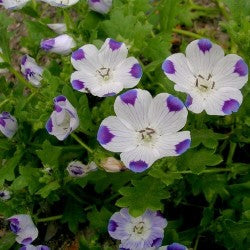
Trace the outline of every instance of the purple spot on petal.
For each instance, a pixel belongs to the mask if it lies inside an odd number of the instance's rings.
[[[101,1],[100,0],[89,0],[93,3],[97,3]]]
[[[163,218],[164,218],[163,214],[159,211],[157,211],[156,214],[156,216]]]
[[[73,80],[71,83],[72,87],[76,90],[81,90],[85,87],[84,82],[83,82],[79,80]]]
[[[160,247],[163,239],[161,238],[157,238],[155,239],[154,239],[151,245],[151,247]]]
[[[108,93],[104,95],[102,96],[104,97],[108,97],[116,95],[116,93],[114,92],[110,92],[112,93]]]
[[[47,246],[43,245],[39,245],[38,247],[37,245],[37,250],[49,250],[51,249]]]
[[[59,96],[58,96],[54,98],[54,102],[61,102],[61,101],[65,102],[66,101],[66,97],[61,95]]]
[[[21,64],[24,65],[26,63],[27,59],[27,55],[24,55],[21,60]]]
[[[55,42],[55,39],[51,38],[53,39],[50,39],[42,41],[40,45],[43,50],[47,51],[51,50],[54,46]]]
[[[97,139],[100,144],[104,144],[104,145],[112,141],[112,139],[116,136],[112,134],[107,126],[100,126],[99,131],[98,129]]]
[[[187,107],[189,107],[192,103],[193,102],[193,98],[188,94],[186,98],[185,105]]]
[[[24,74],[25,78],[28,80],[30,80],[28,79],[36,74],[30,69],[30,68],[26,68]]]
[[[167,246],[167,250],[186,250],[186,247],[185,246],[178,243],[174,243],[172,244]]]
[[[137,96],[138,93],[137,90],[131,89],[133,90],[130,90],[120,95],[121,100],[125,103],[128,104],[130,104],[134,106],[135,104],[135,103]]]
[[[138,161],[132,161],[129,163],[129,167],[133,172],[137,172],[139,173],[144,171],[148,168],[148,164],[144,161],[140,160]]]
[[[110,220],[108,226],[108,231],[110,232],[114,232],[118,226],[118,225],[114,220]]]
[[[248,67],[246,63],[241,59],[240,60],[239,59],[235,65],[234,73],[238,73],[239,76],[246,76],[248,73]]]
[[[55,111],[57,112],[61,112],[62,110],[62,109],[59,105],[55,105],[54,108]]]
[[[17,234],[21,229],[19,226],[19,222],[17,218],[11,218],[10,220],[9,218],[10,224],[10,228],[13,233]]]
[[[187,139],[181,142],[176,145],[175,146],[175,150],[177,154],[181,154],[183,153],[190,147],[191,141],[190,139]]]
[[[174,74],[176,72],[173,62],[169,60],[165,60],[163,64],[162,65],[162,69],[165,73],[170,74]]]
[[[6,123],[4,120],[5,119],[1,117],[0,120],[0,125],[4,127],[5,127]]]
[[[110,39],[109,42],[109,46],[112,50],[113,51],[117,50],[118,49],[122,46],[123,43],[122,42],[118,42],[112,39]]]
[[[83,50],[81,49],[79,49],[75,51],[72,53],[72,58],[75,60],[80,60],[85,59],[85,54]]]
[[[139,63],[137,63],[133,65],[129,73],[134,77],[137,78],[141,78],[142,76],[142,69]]]
[[[178,98],[172,95],[168,96],[168,97],[166,101],[167,106],[170,112],[171,112],[175,111],[174,112],[182,110],[184,106],[183,102]]]
[[[210,50],[212,48],[212,44],[210,40],[206,39],[200,39],[198,42],[198,46],[201,51],[205,54],[205,52]]]
[[[230,100],[225,101],[223,107],[222,106],[222,111],[227,115],[229,115],[233,113],[233,112],[237,112],[240,106],[239,102],[238,101],[234,99],[230,99]]]
[[[45,128],[46,126],[46,130],[50,133],[52,132],[53,125],[51,117],[47,122]]]
[[[25,238],[21,243],[24,245],[27,245],[31,243],[33,241],[31,237],[27,237],[29,238]]]
[[[77,176],[78,175],[82,175],[84,172],[83,168],[80,166],[70,166],[69,170],[72,174]]]

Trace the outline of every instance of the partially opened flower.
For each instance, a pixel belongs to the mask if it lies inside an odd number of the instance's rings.
[[[124,43],[115,41],[115,40],[108,38],[99,51],[94,45],[90,44],[85,45],[72,53],[71,61],[74,67],[77,71],[71,75],[71,83],[73,88],[81,92],[89,92],[94,95],[100,97],[111,96],[117,94],[124,88],[131,88],[137,85],[142,75],[142,70],[140,65],[134,57],[127,57],[128,51]]]
[[[10,228],[14,234],[15,233],[17,235],[16,240],[19,243],[24,245],[28,245],[36,239],[38,235],[38,230],[34,224],[30,216],[25,214],[21,214],[19,215],[15,215],[7,219],[10,223]]]
[[[90,163],[86,165],[84,164],[80,161],[73,161],[68,164],[67,170],[70,176],[75,177],[82,177],[89,173],[89,172],[97,170],[97,165],[93,162]]]
[[[2,200],[6,200],[10,199],[10,192],[7,190],[0,190],[0,199]]]
[[[6,112],[2,112],[0,115],[0,130],[6,137],[11,138],[13,137],[16,132],[18,128],[18,126],[16,118],[13,116],[9,114],[11,113]]]
[[[163,157],[180,155],[190,147],[190,131],[177,132],[184,127],[187,119],[187,110],[182,102],[178,98],[166,93],[159,94],[153,99],[148,91],[139,89],[134,89],[126,92],[116,98],[114,105],[116,116],[110,116],[104,119],[100,126],[97,136],[99,143],[106,149],[113,152],[122,152],[120,156],[125,166],[135,172],[141,172],[147,169],[157,160]]]
[[[0,0],[0,5],[1,5],[5,8],[11,10],[20,9],[30,0]]]
[[[8,71],[8,69],[6,68],[0,68],[0,74],[3,73],[9,72]],[[3,63],[4,61],[2,57],[0,55],[0,63]],[[2,55],[3,52],[1,48],[0,47],[0,52]],[[1,0],[0,0],[0,4],[1,2]]]
[[[49,134],[56,136],[58,140],[63,140],[67,138],[70,133],[76,129],[79,125],[79,119],[77,113],[75,109],[67,99],[66,97],[61,95],[54,98],[54,110],[46,124],[46,128]]]
[[[88,0],[88,3],[91,10],[98,12],[102,14],[107,14],[109,11],[112,5],[112,0]]]
[[[55,23],[51,24],[48,24],[46,25],[56,33],[58,34],[62,34],[66,32],[67,30],[66,24],[64,23]]]
[[[150,247],[160,247],[164,236],[164,229],[167,225],[166,219],[162,217],[161,213],[148,210],[142,215],[138,217],[132,217],[129,213],[127,208],[124,208],[119,211],[113,214],[109,221],[108,227],[108,231],[111,237],[121,241],[120,249],[133,249],[131,250],[140,249],[150,249]]]
[[[52,38],[41,41],[40,45],[42,49],[48,52],[52,52],[63,55],[67,55],[67,54],[71,53],[72,49],[73,48],[77,45],[76,44],[73,38],[70,36],[66,34],[65,34]]]
[[[68,7],[77,3],[80,0],[42,0],[42,1],[47,3],[51,5],[51,6],[60,7]]]
[[[38,87],[40,87],[42,78],[43,70],[44,69],[39,66],[38,66],[35,60],[31,57],[27,55],[24,55],[21,60],[21,71],[24,76],[28,82],[29,81],[33,86]]]
[[[18,250],[49,250],[51,249],[47,246],[43,245],[33,246],[35,245],[25,245],[27,246],[23,246]]]
[[[171,245],[163,246],[158,249],[159,250],[187,250],[189,249],[185,246],[178,243],[172,243]]]
[[[222,48],[207,39],[201,39],[191,42],[186,49],[186,56],[181,53],[174,54],[168,57],[163,63],[162,68],[167,77],[171,80],[175,82],[175,90],[187,93],[188,94],[186,104],[189,110],[193,111],[195,113],[200,113],[204,110],[210,115],[229,115],[233,112],[237,112],[242,102],[242,95],[240,90],[248,80],[248,67],[241,57],[232,53],[224,57],[224,52]]]

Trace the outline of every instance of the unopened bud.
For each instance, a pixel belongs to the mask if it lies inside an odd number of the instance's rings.
[[[126,169],[124,165],[121,161],[118,160],[113,157],[109,157],[104,159],[101,161],[101,167],[105,169],[106,172],[118,172],[122,171]]]

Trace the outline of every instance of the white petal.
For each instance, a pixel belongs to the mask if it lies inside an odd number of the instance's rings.
[[[109,11],[112,5],[112,0],[102,0],[98,1],[88,0],[88,4],[89,4],[91,10],[98,12],[102,14],[107,14]]]
[[[201,113],[204,109],[205,103],[206,103],[203,97],[199,92],[199,90],[193,90],[195,91],[190,91],[188,95],[187,96],[185,104],[187,108],[191,111],[195,113]]]
[[[58,34],[62,34],[66,32],[67,30],[66,24],[64,23],[55,23],[53,24],[47,24],[48,27]]]
[[[214,83],[215,81],[215,88],[227,87],[238,88],[236,89],[241,89],[247,81],[248,79],[248,69],[247,65],[242,59],[242,58],[237,55],[231,54],[229,54],[217,62],[212,72],[213,78]]]
[[[14,0],[3,0],[2,4],[1,2],[0,5],[3,5],[6,9],[10,9],[12,10],[16,9],[20,9],[30,0],[22,0],[18,1]]]
[[[55,38],[55,42],[54,47],[49,51],[60,54],[65,55],[69,54],[72,50],[70,50],[76,46],[76,44],[73,38],[66,34],[64,34]]]
[[[108,83],[101,84],[98,86],[90,88],[91,95],[92,94],[96,96],[101,97],[113,96],[119,93],[123,88],[123,86],[121,82],[115,82],[111,81]]]

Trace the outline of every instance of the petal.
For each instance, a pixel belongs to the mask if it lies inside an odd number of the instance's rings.
[[[120,82],[115,82],[111,81],[108,83],[102,84],[95,86],[97,87],[92,87],[90,90],[91,94],[92,94],[99,97],[103,97],[112,96],[117,94],[122,91],[123,87],[123,84]]]
[[[148,115],[148,111],[151,103],[152,101],[152,97],[150,93],[148,91],[139,89],[133,89],[128,91],[117,97],[114,104],[114,108],[116,115],[120,118],[124,120],[137,131],[143,129],[149,125]]]
[[[226,87],[224,88],[220,88],[219,90],[215,91],[207,98],[205,106],[205,109],[208,115],[229,115],[233,113],[233,112],[237,112],[242,102],[243,97],[240,91],[240,90],[234,88]]]
[[[195,113],[201,113],[204,109],[205,102],[204,101],[203,97],[196,91],[191,91],[187,96],[185,104],[187,108],[191,111]]]
[[[140,65],[137,60],[133,57],[128,57],[130,58],[125,59],[122,63],[117,66],[114,72],[114,80],[115,82],[118,81],[122,83],[125,89],[126,88],[131,88],[137,85],[140,80],[142,76],[142,69]]]
[[[181,100],[176,97],[173,96],[166,93],[161,93],[156,96],[153,100],[149,109],[149,119],[151,123],[150,125],[151,127],[156,129],[158,134],[162,135],[166,133],[176,132],[177,131],[181,129],[185,126],[187,119],[187,114],[188,114],[187,110]]]
[[[28,245],[35,240],[38,236],[38,230],[34,225],[32,226],[33,225],[25,227],[23,230],[21,230],[18,234],[16,238],[16,240],[19,244]]]
[[[236,89],[241,89],[247,81],[248,79],[248,68],[247,64],[243,61],[241,57],[238,56],[233,54],[229,54],[217,62],[212,72],[214,83],[215,81],[215,88],[227,87],[238,88]]]
[[[223,58],[224,54],[224,52],[222,48],[218,45],[211,42],[210,40],[206,39],[200,39],[198,40],[193,41],[187,46],[186,51],[186,56],[191,70],[197,77],[197,75],[201,75],[205,78],[207,78],[212,71],[214,67],[214,66],[219,60]]]
[[[136,133],[132,129],[128,127],[118,118],[114,116],[110,116],[103,120],[98,131],[97,138],[99,142],[104,148],[113,152],[125,152],[131,150],[133,150],[136,146]]]

